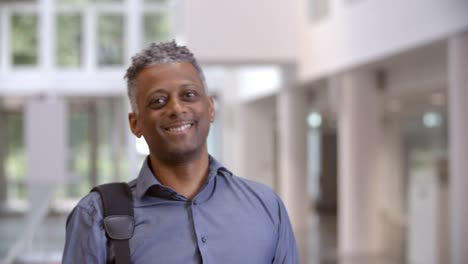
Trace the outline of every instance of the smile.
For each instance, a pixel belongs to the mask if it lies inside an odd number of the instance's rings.
[[[188,123],[190,124],[184,124],[176,126],[165,128],[166,131],[173,133],[179,133],[184,131],[188,129],[193,126],[193,123]]]

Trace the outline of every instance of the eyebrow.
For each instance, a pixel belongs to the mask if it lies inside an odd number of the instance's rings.
[[[158,88],[157,90],[151,91],[147,94],[147,97],[149,97],[155,94],[162,93],[166,93],[164,94],[168,93],[167,91],[162,88]]]
[[[188,84],[184,84],[180,85],[180,88],[194,87],[198,87],[202,88],[199,84],[195,83],[186,83]]]
[[[155,90],[153,90],[149,92],[146,96],[146,97],[150,97],[156,94],[167,94],[169,93],[166,89],[162,88],[158,88]],[[178,89],[188,88],[195,87],[200,87],[201,90],[205,90],[201,86],[195,83],[186,83],[188,84],[183,84],[178,87]]]

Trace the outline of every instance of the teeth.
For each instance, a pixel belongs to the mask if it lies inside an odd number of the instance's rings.
[[[168,131],[173,132],[180,132],[185,130],[191,127],[193,125],[189,124],[185,124],[187,125],[181,125],[183,126],[169,128]]]

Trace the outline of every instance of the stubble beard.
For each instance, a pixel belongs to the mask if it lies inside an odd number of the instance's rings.
[[[182,149],[176,150],[169,150],[165,151],[165,154],[158,153],[157,151],[154,153],[156,158],[166,164],[173,166],[175,166],[189,163],[200,158],[202,155],[207,154],[207,144],[205,140],[201,145],[192,149],[180,150]]]

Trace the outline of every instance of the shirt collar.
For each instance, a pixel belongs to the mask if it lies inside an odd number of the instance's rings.
[[[150,162],[149,156],[147,156],[144,161],[136,181],[136,194],[139,199],[142,199],[147,192],[149,188],[155,185],[166,191],[173,192],[176,194],[174,190],[160,183],[151,170],[149,162]],[[223,165],[210,155],[209,156],[209,171],[207,184],[213,181],[216,176],[223,171],[230,172],[226,168],[222,166]],[[207,191],[202,189],[201,192]],[[213,184],[208,184],[211,186]]]

